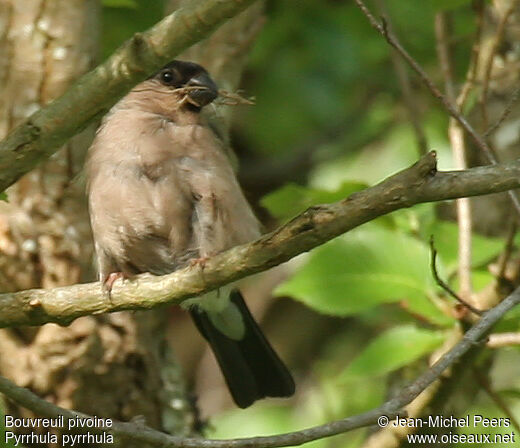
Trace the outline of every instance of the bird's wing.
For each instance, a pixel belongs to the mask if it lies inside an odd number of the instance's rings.
[[[167,135],[151,123],[142,123],[144,119],[140,119],[139,126],[129,126],[130,119],[120,113],[121,117],[115,117],[99,132],[91,149],[88,165],[89,175],[89,203],[92,226],[95,237],[100,268],[102,277],[115,270],[131,274],[142,272],[162,274],[172,271],[184,263],[185,259],[197,255],[190,246],[192,239],[191,222],[194,211],[193,198],[183,179],[179,177],[175,147]]]
[[[179,173],[179,177],[189,189],[193,198],[194,210],[192,218],[192,228],[194,241],[193,246],[197,248],[201,257],[208,256],[255,239],[260,235],[259,224],[239,185],[229,160],[220,141],[213,133],[209,127],[198,128],[193,137],[194,141],[186,155],[177,160]]]

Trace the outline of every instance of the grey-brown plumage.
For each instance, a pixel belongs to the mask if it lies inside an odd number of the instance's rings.
[[[152,77],[138,85],[111,109],[103,121],[89,152],[87,168],[89,207],[101,282],[110,289],[115,278],[145,272],[162,275],[184,266],[191,260],[204,258],[236,245],[256,239],[260,234],[259,225],[239,186],[222,142],[202,118],[201,109],[217,97],[217,87],[203,68],[195,63],[173,61]],[[294,391],[294,383],[291,376],[269,344],[252,318],[239,293],[233,292],[229,301],[229,290],[222,289],[190,302],[190,310],[198,328],[211,345],[236,403],[247,408],[254,400],[268,396],[290,396]]]

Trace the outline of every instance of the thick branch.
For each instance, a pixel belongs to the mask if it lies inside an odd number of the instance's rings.
[[[134,423],[114,422],[113,427],[106,430],[118,436],[129,438],[157,447],[194,448],[265,448],[297,445],[343,433],[379,422],[387,423],[400,413],[403,407],[411,402],[446,370],[483,339],[502,316],[520,302],[520,287],[502,302],[484,314],[481,318],[450,351],[445,354],[429,369],[408,386],[402,389],[395,397],[377,408],[362,414],[300,431],[278,435],[227,440],[209,440],[171,436]],[[65,416],[65,418],[72,418],[77,415],[85,417],[85,415],[58,407],[38,397],[28,390],[17,386],[8,380],[0,377],[0,392],[15,401],[40,415],[51,417]]]
[[[194,0],[190,5],[178,10],[161,21],[144,33],[139,33],[120,47],[108,60],[81,78],[60,97],[44,108],[31,115],[27,121],[12,131],[0,145],[0,191],[4,190],[23,175],[32,169],[42,160],[49,157],[67,140],[96,118],[103,114],[132,87],[171,60],[182,51],[209,34],[228,18],[235,15],[254,2],[254,0]]]
[[[520,161],[453,172],[437,172],[435,152],[426,155],[415,164],[375,186],[352,195],[348,198],[336,203],[312,207],[280,228],[251,243],[239,246],[210,258],[206,263],[202,272],[199,268],[187,268],[162,277],[154,277],[146,273],[124,283],[116,282],[112,291],[111,299],[103,292],[99,283],[84,284],[46,290],[30,290],[0,295],[0,327],[23,325],[38,325],[50,322],[65,324],[80,316],[114,311],[146,309],[165,304],[177,304],[186,299],[252,274],[269,269],[313,248],[379,216],[419,203],[437,201],[499,192],[520,187]]]

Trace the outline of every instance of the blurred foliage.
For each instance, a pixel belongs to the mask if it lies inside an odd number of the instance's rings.
[[[431,302],[433,284],[429,266],[429,252],[427,244],[403,233],[397,229],[392,230],[369,224],[354,230],[314,250],[306,262],[293,277],[276,289],[277,295],[287,295],[299,300],[321,312],[343,316],[360,313],[381,303],[399,302],[412,313],[422,316],[424,320],[442,324],[450,324],[451,320],[439,311]]]
[[[130,38],[136,32],[143,31],[152,26],[163,18],[165,9],[166,0],[102,0],[103,7],[102,12],[102,59],[105,59],[126,40]]]
[[[302,212],[309,207],[316,204],[336,202],[355,192],[367,187],[369,185],[358,182],[344,182],[337,190],[333,191],[322,189],[312,188],[290,183],[272,193],[267,195],[262,199],[261,204],[269,210],[274,217],[283,220],[293,217]]]
[[[342,380],[354,377],[364,377],[368,374],[375,377],[386,374],[401,368],[418,359],[426,355],[439,346],[444,341],[444,336],[441,332],[428,330],[419,328],[413,325],[398,326],[384,332],[372,341],[359,356],[356,357],[347,367],[341,376]]]
[[[310,141],[314,142],[309,169],[299,174],[300,184],[286,177],[260,202],[281,224],[311,206],[339,200],[408,166],[418,158],[416,139],[403,101],[386,42],[373,30],[351,0],[301,0],[294,2],[271,0],[266,3],[268,19],[251,52],[242,87],[248,95],[256,96],[256,106],[236,108],[232,139],[245,164],[249,159],[276,161],[301,155]],[[439,253],[438,268],[443,278],[456,288],[458,227],[454,223],[440,220],[434,204],[423,204],[368,223],[298,258],[291,266],[293,275],[275,289],[276,295],[290,296],[320,313],[345,317],[345,325],[324,344],[320,353],[305,372],[297,372],[298,393],[292,407],[284,401],[260,403],[246,410],[234,409],[215,416],[207,436],[228,438],[287,432],[365,411],[387,399],[393,374],[409,380],[425,368],[430,357],[460,325],[452,314],[453,299],[446,297],[431,277],[429,239],[432,234]],[[451,13],[454,46],[455,78],[463,80],[468,66],[476,23],[471,0],[386,0],[386,7],[393,31],[439,86],[443,84],[435,49],[434,14],[444,9]],[[105,57],[133,33],[145,29],[162,17],[164,1],[104,0],[104,32],[103,53]],[[448,119],[445,112],[411,74],[413,94],[428,141],[428,147],[437,151],[441,170],[453,166],[447,138]],[[520,376],[507,374],[508,365],[520,366],[520,352],[516,349],[497,350],[496,360],[490,375],[501,394],[513,410],[520,411]],[[504,250],[504,239],[473,235],[473,277],[476,291],[487,287],[493,279],[487,267]],[[477,412],[490,417],[500,412],[486,394],[479,394],[467,413]],[[333,439],[339,447],[360,447],[370,431],[361,430]],[[513,311],[501,322],[496,331],[519,331],[520,310]],[[322,440],[308,445],[328,446],[331,440]],[[375,12],[378,2],[368,2]]]

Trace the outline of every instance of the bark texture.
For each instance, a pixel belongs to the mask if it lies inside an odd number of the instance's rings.
[[[123,313],[99,318],[87,317],[77,320],[67,327],[51,324],[35,329],[0,330],[0,373],[60,406],[77,409],[96,415],[126,420],[141,415],[150,426],[179,434],[190,434],[193,420],[180,374],[164,342],[164,336],[168,315],[160,311],[148,313]],[[85,198],[80,173],[86,151],[93,135],[92,127],[71,140],[66,146],[8,190],[9,203],[0,203],[0,289],[10,291],[39,287],[50,288],[94,279],[92,241]],[[0,6],[0,139],[16,125],[60,94],[80,75],[92,68],[97,58],[100,12],[98,0],[3,0]],[[29,415],[25,409],[9,404],[8,413],[16,415]]]

